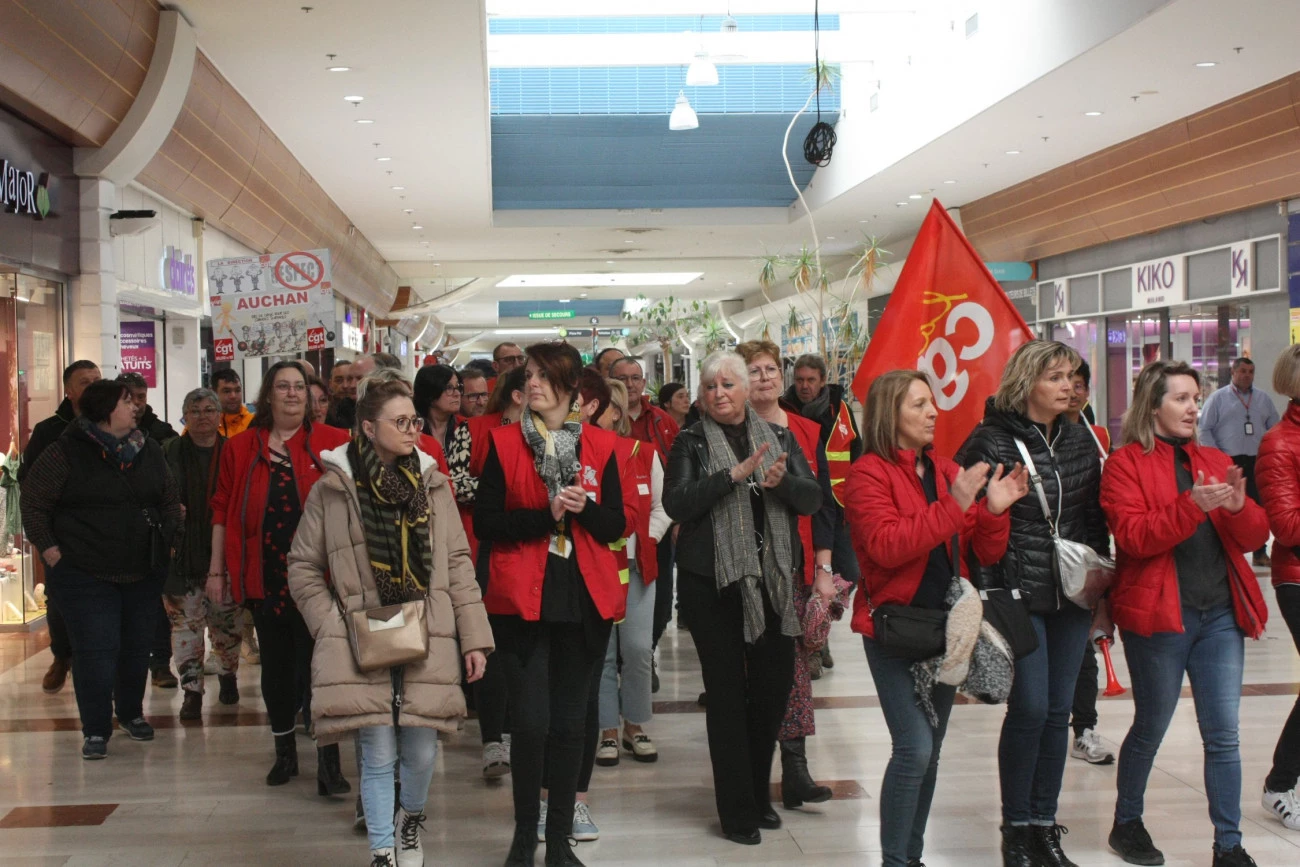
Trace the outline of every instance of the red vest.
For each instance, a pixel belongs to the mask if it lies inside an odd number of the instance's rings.
[[[616,449],[620,462],[624,501],[628,504],[635,503],[635,508],[629,507],[630,528],[636,535],[636,561],[643,580],[647,586],[656,580],[658,572],[657,546],[649,533],[649,524],[652,507],[652,461],[656,451],[644,443],[630,437],[619,437],[616,443]]]
[[[490,578],[484,603],[489,614],[518,616],[531,621],[540,620],[542,590],[550,538],[541,537],[517,542],[498,541],[493,543],[490,558]],[[570,521],[578,570],[602,619],[617,621],[623,618],[626,606],[626,587],[619,578],[620,564],[614,551],[588,534],[577,521]],[[549,509],[549,500],[546,486],[536,471],[534,455],[524,438],[521,424],[493,429],[491,436],[506,482],[505,509]],[[615,460],[615,434],[583,424],[579,447],[582,486],[599,504],[601,495],[600,484],[610,460]]]
[[[794,412],[786,411],[789,429],[802,449],[814,476],[818,476],[817,450],[821,432],[820,425],[816,422],[798,415]],[[805,584],[811,585],[814,579],[815,560],[812,536],[812,515],[800,515],[797,522],[800,541],[803,548],[803,577]]]

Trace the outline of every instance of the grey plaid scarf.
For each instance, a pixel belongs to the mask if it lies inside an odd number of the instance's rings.
[[[765,633],[766,623],[762,589],[766,590],[773,609],[781,620],[781,634],[799,636],[801,629],[793,604],[793,558],[787,508],[775,497],[761,490],[764,513],[763,543],[761,552],[754,548],[755,532],[749,487],[760,485],[767,470],[781,453],[782,448],[772,428],[747,403],[745,422],[753,451],[767,443],[769,449],[755,472],[745,483],[737,485],[715,505],[712,512],[715,553],[715,574],[718,591],[735,584],[740,584],[744,617],[745,643],[753,644]],[[709,453],[709,474],[730,470],[738,463],[721,427],[705,414],[701,419]]]

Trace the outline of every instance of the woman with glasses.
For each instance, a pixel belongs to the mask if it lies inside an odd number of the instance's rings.
[[[319,377],[312,375],[308,377],[309,392],[311,396],[311,407],[310,416],[313,423],[317,425],[325,424],[329,409],[329,394],[327,386]]]
[[[285,785],[298,771],[294,719],[309,685],[312,638],[290,594],[287,581],[288,554],[308,492],[322,474],[321,452],[348,442],[347,432],[326,426],[314,427],[310,419],[308,382],[304,371],[295,361],[274,364],[264,376],[249,429],[229,440],[222,451],[215,493],[212,497],[212,553],[206,581],[207,598],[216,605],[228,600],[251,609],[261,652],[261,688],[275,742],[275,761],[265,780],[269,786]],[[324,796],[351,791],[341,773],[337,744],[318,749],[318,792]]]
[[[429,435],[436,439],[446,452],[450,453],[457,429],[463,426],[464,421],[457,417],[461,407],[462,390],[458,374],[450,366],[440,364],[424,366],[417,372],[414,382],[414,405]]]

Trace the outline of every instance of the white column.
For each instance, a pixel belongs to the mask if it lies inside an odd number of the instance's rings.
[[[116,377],[120,371],[120,353],[116,278],[113,241],[109,229],[109,217],[117,208],[118,190],[110,181],[94,178],[80,178],[78,182],[79,197],[80,249],[81,273],[74,283],[70,308],[73,359],[88,359],[97,362],[105,379]]]

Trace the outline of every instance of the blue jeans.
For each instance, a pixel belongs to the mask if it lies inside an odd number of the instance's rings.
[[[636,566],[631,565],[625,619],[614,626],[607,649],[599,689],[599,724],[601,729],[617,729],[621,719],[638,726],[648,724],[653,717],[651,691],[652,631],[656,597],[656,582],[646,587]],[[618,659],[622,657],[621,676]]]
[[[361,761],[361,796],[371,850],[393,847],[395,838],[394,769],[398,764],[398,741],[400,737],[400,760],[401,806],[408,813],[423,812],[433,774],[439,736],[435,729],[420,727],[405,727],[398,730],[391,726],[363,727],[358,733]]]
[[[916,702],[915,683],[910,671],[910,661],[886,654],[871,638],[863,637],[864,648],[891,739],[892,753],[883,778],[880,800],[881,844],[884,867],[905,867],[910,860],[920,860],[924,843],[924,834],[935,788],[940,753],[956,691],[953,686],[937,685],[933,697],[939,725],[934,729]]]
[[[1040,645],[1033,653],[1016,662],[1014,680],[1001,733],[998,754],[1004,824],[1054,825],[1069,745],[1068,724],[1077,680],[1091,622],[1091,613],[1068,602],[1059,612],[1030,615]]]
[[[128,722],[143,717],[143,700],[149,667],[150,651],[162,603],[162,580],[149,578],[129,583],[112,583],[62,564],[47,570],[47,592],[65,619],[72,648],[73,684],[84,736],[111,737],[114,711],[118,720]]]
[[[1239,707],[1244,668],[1244,637],[1237,625],[1231,604],[1205,611],[1183,607],[1183,633],[1157,633],[1147,638],[1125,631],[1122,636],[1133,691],[1134,721],[1120,751],[1117,779],[1118,796],[1114,818],[1120,823],[1142,818],[1145,790],[1155,756],[1177,707],[1184,673],[1189,677],[1204,751],[1204,781],[1209,803],[1209,813],[1215,829],[1215,846],[1225,850],[1241,844],[1240,820],[1241,774],[1238,732]]]

